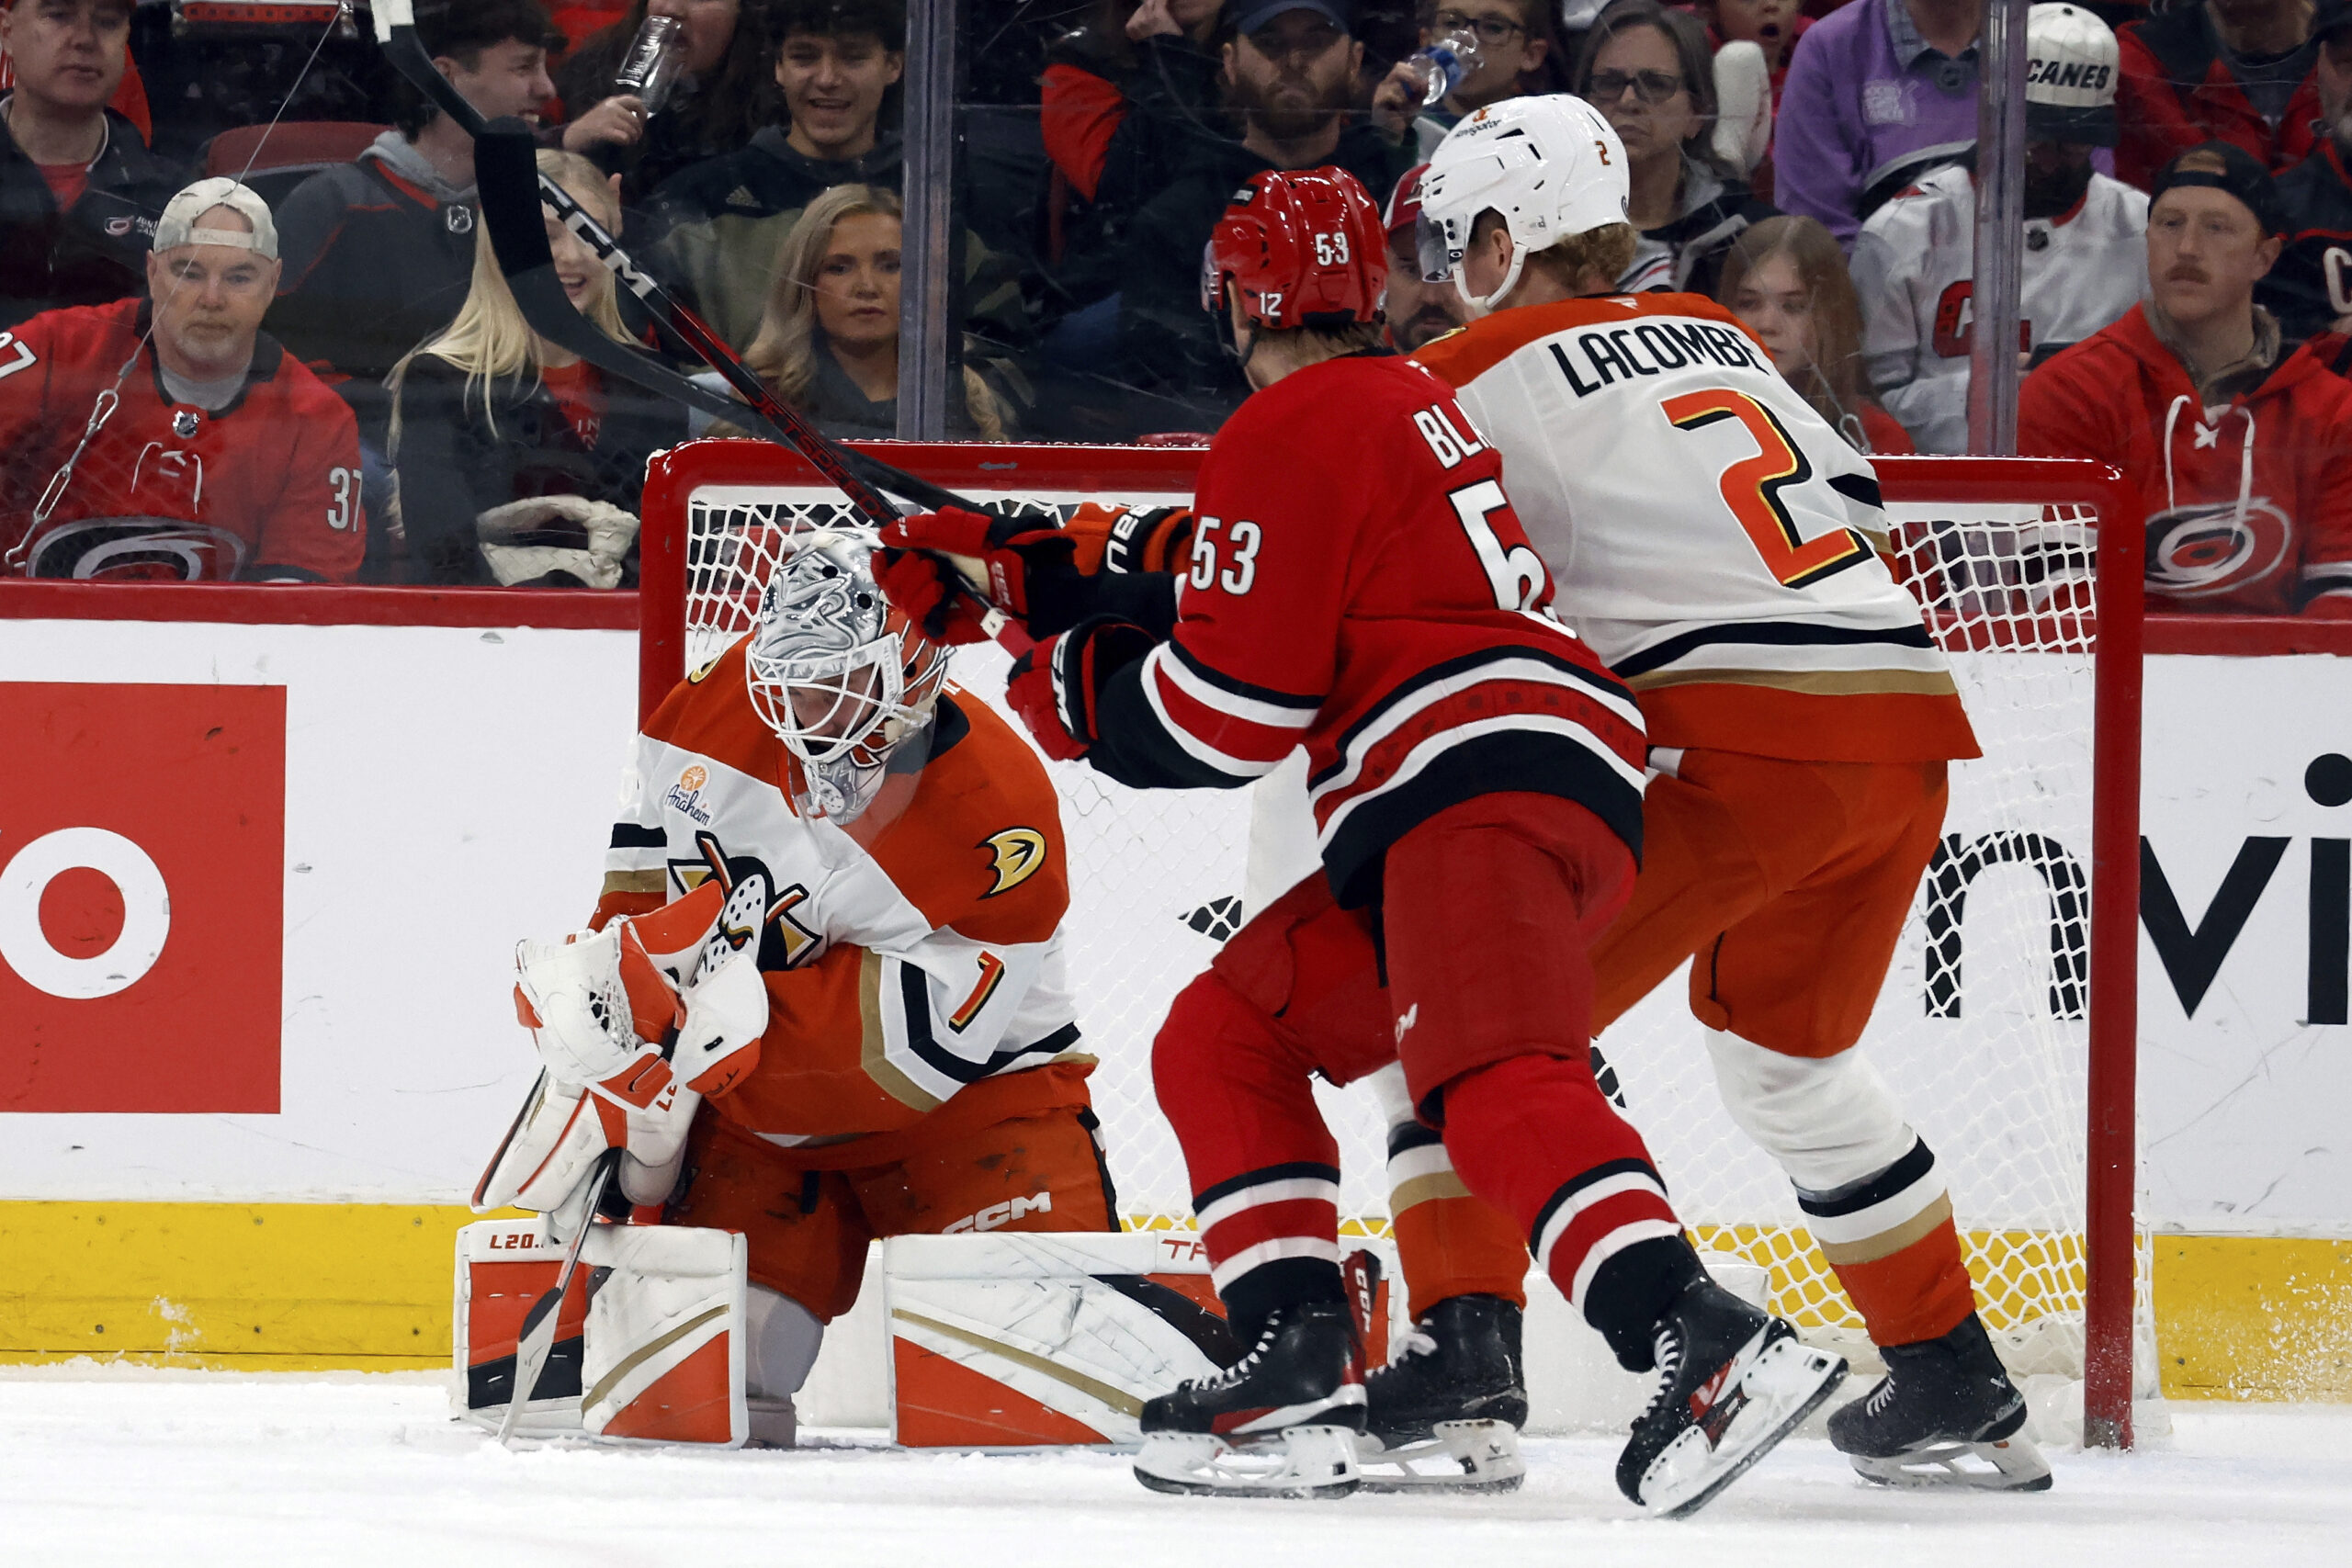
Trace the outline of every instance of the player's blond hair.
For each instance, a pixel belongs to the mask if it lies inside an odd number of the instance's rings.
[[[1602,292],[1611,288],[1632,265],[1639,238],[1630,222],[1609,223],[1563,239],[1528,254],[1527,268],[1541,272],[1571,295],[1589,292],[1586,286],[1590,276],[1599,276]],[[1502,213],[1491,209],[1482,213],[1473,225],[1472,244],[1477,244],[1491,231],[1505,226]]]
[[[387,450],[396,459],[401,434],[401,391],[409,367],[420,355],[432,355],[466,372],[465,400],[481,396],[485,424],[496,435],[491,383],[528,378],[537,384],[547,364],[544,343],[524,318],[499,267],[487,236],[477,237],[471,285],[465,303],[449,325],[401,358],[385,380],[393,397]],[[619,205],[604,174],[587,157],[559,150],[542,150],[536,154],[538,172],[555,180],[611,232],[620,225]],[[628,342],[619,315],[613,276],[599,267],[582,313],[616,342]]]

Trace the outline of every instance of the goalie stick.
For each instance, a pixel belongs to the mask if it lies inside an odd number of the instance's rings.
[[[901,515],[880,493],[886,491],[929,509],[986,510],[964,496],[832,441],[773,394],[696,316],[661,288],[560,185],[537,171],[536,141],[519,118],[489,122],[436,69],[414,28],[413,0],[376,0],[370,10],[380,48],[396,69],[475,140],[477,184],[493,254],[524,317],[533,330],[594,366],[717,418],[748,421],[810,462],[869,525],[877,528]],[[647,353],[615,341],[578,312],[561,288],[538,208],[543,204],[671,331],[741,396],[739,403],[697,386]],[[1017,655],[1029,641],[985,596],[979,562],[949,558],[966,589],[982,605],[984,627]]]
[[[553,1287],[528,1309],[518,1333],[514,1380],[507,1408],[499,1427],[498,1440],[503,1446],[510,1443],[522,1412],[545,1369],[554,1346],[563,1297],[580,1258],[585,1241],[620,1161],[621,1151],[616,1147],[601,1154],[588,1179],[588,1195],[578,1229],[568,1247]]]

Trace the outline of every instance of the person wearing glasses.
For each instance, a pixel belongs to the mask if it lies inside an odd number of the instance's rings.
[[[1396,128],[1407,124],[1417,140],[1417,160],[1426,160],[1453,124],[1477,108],[1521,94],[1522,74],[1540,70],[1551,50],[1550,0],[1442,0],[1419,36],[1422,47],[1448,39],[1466,39],[1474,47],[1476,59],[1451,93],[1435,106],[1421,109],[1423,85],[1411,62],[1399,62],[1376,90],[1373,106],[1385,123]]]
[[[1623,142],[1630,185],[1629,220],[1640,235],[1633,264],[1618,282],[1620,291],[1673,290],[1714,295],[1727,248],[1750,225],[1777,215],[1776,209],[1756,197],[1746,182],[1718,160],[1710,144],[1716,114],[1716,97],[1703,22],[1688,11],[1662,6],[1654,0],[1614,0],[1599,16],[1584,40],[1572,78],[1572,90],[1601,113]]]

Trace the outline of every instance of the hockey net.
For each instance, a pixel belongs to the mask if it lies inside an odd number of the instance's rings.
[[[2082,1378],[2086,1339],[2142,1341],[2124,1367],[2153,1386],[2148,1246],[2135,1221],[2130,1076],[2092,1100],[2094,947],[2136,942],[2136,918],[2097,920],[2091,888],[2099,631],[2093,603],[2098,486],[2080,478],[2053,483],[2053,465],[1917,459],[1881,463],[1898,558],[1951,661],[1985,755],[1954,765],[1945,839],[1918,897],[1863,1044],[1945,1169],[1984,1318],[2013,1370],[2028,1378]],[[1132,792],[1079,765],[1054,764],[1071,862],[1070,971],[1097,1067],[1091,1087],[1128,1226],[1190,1226],[1184,1164],[1151,1093],[1148,1047],[1170,999],[1239,923],[1251,818],[1248,792]],[[1871,1363],[1863,1325],[1805,1228],[1785,1176],[1726,1116],[1681,982],[1664,986],[1599,1040],[1699,1247],[1766,1269],[1774,1307],[1813,1338]],[[854,522],[839,499],[791,454],[754,442],[697,442],[658,459],[647,492],[646,701],[750,629],[765,574],[796,532]],[[888,445],[876,454],[988,504],[1064,517],[1083,499],[1155,504],[1189,498],[1197,450]],[[1369,1090],[1317,1089],[1341,1148],[1346,1226],[1374,1234],[1386,1228],[1384,1119]],[[986,647],[958,650],[956,679],[1001,707],[1005,655]],[[2103,1328],[2086,1328],[2089,1236],[2104,1231],[2111,1279]],[[2110,1129],[2101,1201],[2086,1177],[2101,1122]],[[2129,694],[2136,711],[2137,594],[2132,591]],[[2134,842],[2135,822],[2107,844]]]

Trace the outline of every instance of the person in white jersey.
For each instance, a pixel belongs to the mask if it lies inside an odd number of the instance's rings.
[[[2094,149],[2115,146],[2118,43],[2105,21],[2077,5],[2040,4],[2030,9],[2019,351],[2040,358],[2094,334],[2129,312],[2145,292],[2148,196],[2093,168]],[[1972,165],[1938,169],[1867,219],[1854,246],[1850,271],[1864,312],[1864,362],[1882,400],[1923,453],[1959,454],[1968,451],[1968,393],[1974,317],[1975,176]]]
[[[1811,1232],[1881,1348],[1889,1374],[1871,1393],[1831,1416],[1831,1438],[1866,1477],[1894,1483],[2046,1488],[2050,1469],[2022,1435],[2027,1411],[1979,1320],[1941,1171],[1856,1045],[1884,978],[1917,886],[1942,831],[1949,761],[1979,754],[1945,659],[1884,560],[1886,522],[1873,469],[1775,371],[1762,345],[1727,310],[1694,294],[1611,294],[1633,247],[1623,150],[1606,120],[1577,99],[1545,96],[1491,105],[1453,129],[1422,182],[1425,274],[1452,276],[1477,319],[1416,352],[1502,457],[1531,542],[1559,585],[1558,613],[1637,694],[1651,743],[1643,865],[1630,906],[1595,948],[1597,1031],[1693,958],[1690,993],[1730,1113],[1789,1173]]]

